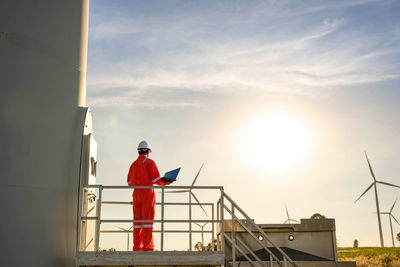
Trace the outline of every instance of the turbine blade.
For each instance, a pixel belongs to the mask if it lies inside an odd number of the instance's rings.
[[[193,223],[200,227],[203,227],[201,225],[195,222]]]
[[[129,231],[128,230],[121,227],[115,226],[121,230],[125,231]]]
[[[396,218],[391,214],[389,215],[396,221],[399,226],[400,224]]]
[[[290,219],[293,221],[299,223],[299,221],[294,219]]]
[[[200,203],[196,196],[195,196],[193,192],[190,191],[191,195],[193,196],[196,201],[200,206],[203,211],[206,215],[207,217],[208,215],[207,213],[201,204]]]
[[[395,187],[400,188],[400,186],[396,185],[381,181],[376,181],[377,183],[384,184],[386,185]]]
[[[289,218],[290,220],[289,215],[287,207],[287,204],[285,203],[286,212],[288,220]]]
[[[203,162],[196,176],[195,175],[195,179],[193,181],[191,186],[194,186],[195,183],[203,167],[204,163],[205,162]]]
[[[287,220],[282,223],[285,224],[289,221],[287,218]]]
[[[397,197],[396,199],[392,206],[390,210],[390,214],[391,213],[397,201]]]
[[[364,151],[368,164],[370,171],[371,174],[374,180],[375,182],[376,180],[375,175],[372,168],[368,157],[366,152]]]
[[[371,184],[360,196],[356,199],[354,203],[356,203],[369,189],[373,186],[375,182]]]

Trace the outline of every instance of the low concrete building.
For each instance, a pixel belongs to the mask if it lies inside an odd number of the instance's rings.
[[[355,262],[338,262],[337,255],[335,219],[301,219],[300,224],[257,224],[267,235],[269,240],[266,244],[271,252],[281,260],[283,260],[282,254],[269,244],[273,243],[277,247],[281,248],[298,266],[355,266]],[[232,234],[232,224],[231,220],[225,220],[224,229],[225,233],[228,237],[233,234],[237,240],[240,240],[253,251],[256,256],[263,261],[268,262],[272,260],[271,256],[249,232],[237,222],[235,225],[235,230]],[[232,247],[230,242],[225,237],[225,253],[228,261],[232,261]],[[253,260],[257,260],[252,254],[242,255],[236,250],[236,261],[239,262],[247,261],[246,256]],[[249,229],[253,231],[259,241],[264,242],[264,237],[258,233],[254,227],[245,220],[241,220]]]

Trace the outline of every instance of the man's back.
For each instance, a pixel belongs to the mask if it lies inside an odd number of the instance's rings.
[[[153,184],[153,180],[159,177],[160,175],[155,163],[152,159],[150,159],[143,155],[139,155],[139,156],[135,162],[134,161],[130,167],[130,168],[127,181],[128,185],[135,186],[152,186]]]

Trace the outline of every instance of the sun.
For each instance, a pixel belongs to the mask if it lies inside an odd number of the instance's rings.
[[[268,111],[253,117],[246,122],[241,131],[240,138],[240,149],[244,152],[249,155],[251,161],[257,163],[259,166],[272,171],[286,170],[300,163],[310,148],[311,136],[306,124],[299,119],[295,114],[275,111]]]

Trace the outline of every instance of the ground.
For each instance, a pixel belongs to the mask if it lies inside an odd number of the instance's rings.
[[[395,267],[400,267],[400,248],[393,248],[365,247],[361,247],[359,248],[338,248],[338,257],[339,261],[356,261],[358,267],[379,267],[377,266],[388,267],[392,266]]]

